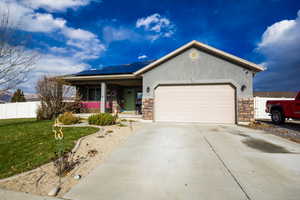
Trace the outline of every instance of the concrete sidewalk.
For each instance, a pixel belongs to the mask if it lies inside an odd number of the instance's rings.
[[[61,200],[63,199],[52,197],[38,196],[21,192],[17,192],[8,190],[0,189],[0,200]]]
[[[114,152],[104,163],[100,165],[88,176],[84,178],[64,196],[69,199],[84,200],[91,199],[95,200],[100,199],[144,199],[196,199],[219,199],[268,199],[272,200],[293,199],[299,199],[300,193],[299,187],[300,183],[300,155],[300,145],[282,139],[275,136],[236,126],[210,125],[182,124],[145,124],[145,127],[132,137],[120,148]],[[265,153],[263,147],[258,147],[246,145],[247,139],[257,141],[271,141],[273,145],[275,153]],[[276,150],[277,146],[286,148],[287,153],[281,153]]]

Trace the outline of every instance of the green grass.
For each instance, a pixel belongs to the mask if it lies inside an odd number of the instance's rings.
[[[53,121],[36,121],[36,119],[11,119],[7,120],[0,120],[0,179],[33,169],[43,164],[50,162],[55,156],[54,152],[55,150],[55,144],[54,135],[52,131],[52,127]],[[92,127],[66,127],[68,128],[63,128],[65,145],[67,150],[71,150],[75,144],[76,140],[82,137],[96,132],[99,129]]]

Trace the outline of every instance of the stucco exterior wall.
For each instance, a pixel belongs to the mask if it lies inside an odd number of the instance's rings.
[[[158,66],[143,74],[143,98],[147,99],[154,98],[154,92],[155,88],[160,84],[194,84],[217,83],[230,83],[236,87],[236,92],[237,98],[251,98],[253,95],[253,72],[230,62],[194,48],[192,48],[187,50],[181,54]],[[196,52],[194,51],[198,52],[196,58],[191,58],[190,56],[191,52]],[[246,86],[245,91],[241,91],[242,84]],[[151,91],[147,92],[147,87],[149,87]]]

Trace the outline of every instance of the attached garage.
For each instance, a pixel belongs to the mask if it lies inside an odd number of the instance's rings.
[[[154,121],[171,122],[188,122],[211,123],[235,123],[235,90],[230,84],[209,84],[207,85],[173,85],[159,86],[155,89],[154,108]]]
[[[253,85],[253,78],[257,72],[262,71],[263,68],[255,64],[217,49],[196,41],[192,41],[161,58],[153,62],[134,73],[136,76],[141,75],[143,80],[143,105],[142,107],[143,119],[152,120],[159,122],[187,122],[210,123],[236,123],[249,122],[254,120]]]

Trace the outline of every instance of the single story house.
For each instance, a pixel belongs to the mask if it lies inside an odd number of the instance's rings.
[[[118,112],[133,113],[140,109],[144,120],[182,122],[221,123],[229,123],[248,122],[254,120],[253,93],[253,78],[257,72],[263,71],[262,67],[250,62],[197,41],[192,41],[177,49],[157,60],[133,63],[128,65],[110,66],[95,70],[83,71],[73,75],[64,76],[63,79],[68,82],[77,87],[78,92],[82,98],[83,103],[93,112]]]

